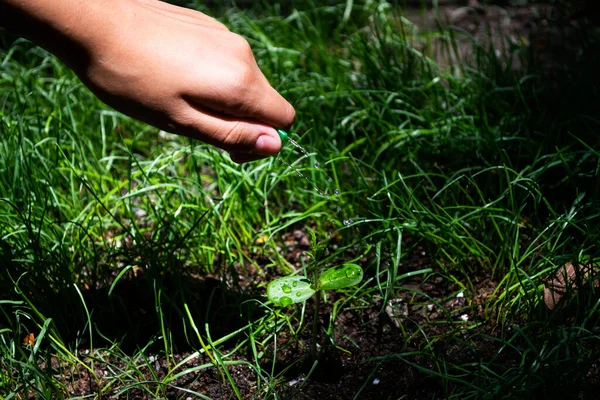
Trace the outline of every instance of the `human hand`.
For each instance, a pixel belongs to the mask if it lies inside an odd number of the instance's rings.
[[[233,161],[246,162],[275,154],[280,150],[281,141],[273,127],[287,127],[293,122],[295,114],[293,107],[272,87],[257,66],[248,42],[240,36],[229,31],[223,24],[201,13],[154,0],[99,0],[94,2],[78,2],[71,4],[72,8],[65,7],[62,13],[56,8],[48,10],[49,15],[43,15],[59,34],[47,47],[61,56],[91,90],[103,101],[123,113],[167,131],[200,140],[231,152]],[[63,48],[65,43],[75,43],[72,51]],[[58,2],[63,6],[66,0],[50,0]]]

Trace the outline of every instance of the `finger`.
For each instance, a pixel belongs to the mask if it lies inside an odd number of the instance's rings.
[[[218,116],[206,111],[200,111],[196,108],[188,107],[187,115],[180,119],[184,122],[176,126],[176,133],[200,140],[223,149],[231,153],[239,153],[266,156],[277,154],[281,148],[281,140],[274,127],[251,121]]]
[[[255,95],[258,97],[255,102],[250,104],[255,106],[248,116],[255,116],[258,120],[269,124],[275,127],[284,128],[289,128],[295,120],[295,109],[285,98],[272,87],[264,77],[265,84],[262,92],[262,96],[259,94]]]
[[[255,89],[253,93],[249,93],[248,108],[241,110],[246,112],[246,116],[256,118],[260,121],[264,122],[276,127],[287,128],[292,125],[295,118],[295,109],[282,95],[271,86],[267,79],[260,70],[256,67],[259,78],[260,84],[253,86]]]
[[[219,72],[215,71],[214,76],[208,82],[219,82],[219,87],[209,88],[205,85],[197,85],[190,83],[187,87],[189,91],[181,95],[189,104],[203,110],[209,110],[215,113],[231,117],[253,120],[272,126],[280,128],[288,128],[293,123],[295,116],[295,111],[292,105],[273,88],[256,65],[252,66],[243,65],[234,67],[230,66],[231,70]],[[195,93],[194,90],[203,90]]]

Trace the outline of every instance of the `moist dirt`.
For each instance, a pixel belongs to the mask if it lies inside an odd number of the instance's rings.
[[[459,284],[434,273],[428,279],[418,276],[405,279],[388,298],[375,294],[368,304],[350,300],[334,320],[331,337],[326,334],[338,295],[333,291],[321,305],[318,317],[318,355],[315,361],[310,354],[311,332],[315,303],[311,299],[306,303],[304,328],[293,322],[294,334],[286,326],[277,333],[277,342],[267,341],[258,365],[250,347],[237,347],[242,336],[232,338],[220,349],[230,362],[240,361],[240,365],[229,365],[228,372],[243,399],[267,398],[269,385],[273,385],[280,399],[443,399],[452,388],[436,377],[436,373],[453,375],[477,382],[478,365],[483,365],[497,373],[519,369],[525,344],[517,340],[510,346],[496,338],[510,336],[512,328],[495,323],[498,316],[491,300],[500,295],[497,279],[486,273],[484,266],[473,265],[472,289],[467,292]],[[130,399],[152,399],[159,388],[156,383],[167,378],[174,365],[181,364],[175,373],[192,368],[200,369],[172,381],[161,392],[168,398],[196,399],[181,388],[215,399],[237,398],[224,372],[214,368],[199,368],[212,362],[207,356],[194,354],[185,341],[184,333],[173,331],[173,344],[179,348],[169,360],[162,356],[160,343],[146,352],[147,358],[136,362],[140,375],[135,379],[146,384],[139,388],[115,385],[105,392],[107,398]],[[274,270],[263,276],[249,263],[232,291],[223,280],[209,277],[190,277],[190,285],[199,292],[198,298],[212,298],[212,304],[195,303],[189,306],[202,314],[210,314],[211,335],[217,338],[244,325],[244,317],[237,320],[227,306],[239,303],[239,296],[260,297],[262,292],[257,287],[284,273]],[[94,367],[98,381],[81,365],[61,364],[54,358],[42,366],[62,381],[72,396],[84,396],[96,393],[111,381],[118,370],[128,370],[121,353],[112,354],[107,349],[91,354],[88,349],[79,353],[80,360]],[[281,249],[290,263],[301,263],[309,247],[307,233],[300,228],[281,234]],[[600,360],[588,365],[586,384],[575,388],[568,385],[553,390],[565,390],[565,398],[592,398],[600,387]],[[152,304],[145,304],[144,298],[152,299],[152,293],[139,292],[145,285],[135,286],[143,277],[130,279],[120,290],[136,295],[126,302],[124,309],[140,318]],[[400,266],[398,274],[433,267],[426,248],[416,245]],[[278,377],[276,382],[261,382],[255,366]],[[149,318],[138,332],[158,330],[158,322]],[[136,345],[125,341],[120,351],[135,353]],[[268,259],[258,252],[252,256],[259,263]],[[241,313],[251,320],[253,309],[245,309]],[[570,315],[564,314],[560,323],[569,323]],[[511,393],[504,389],[496,394],[500,397]],[[538,398],[547,398],[547,390],[543,390]],[[125,321],[120,315],[112,315],[113,319]],[[147,339],[137,334],[136,338],[142,343]],[[463,376],[467,372],[474,374],[470,379]],[[109,325],[100,327],[105,332]],[[127,332],[121,324],[120,331]]]

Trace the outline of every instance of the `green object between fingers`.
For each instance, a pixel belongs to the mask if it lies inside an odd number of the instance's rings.
[[[277,132],[282,142],[288,138],[288,133],[285,131],[281,129],[277,129]]]

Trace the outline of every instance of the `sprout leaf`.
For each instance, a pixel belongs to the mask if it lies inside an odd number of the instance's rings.
[[[276,305],[283,306],[288,306],[294,303],[304,302],[312,296],[316,291],[312,288],[311,282],[308,278],[301,276],[289,276],[273,280],[267,287],[267,295],[269,300]]]
[[[319,289],[324,290],[339,289],[349,287],[357,284],[362,281],[363,275],[363,271],[361,267],[355,264],[348,263],[333,267],[325,271],[319,278]]]

